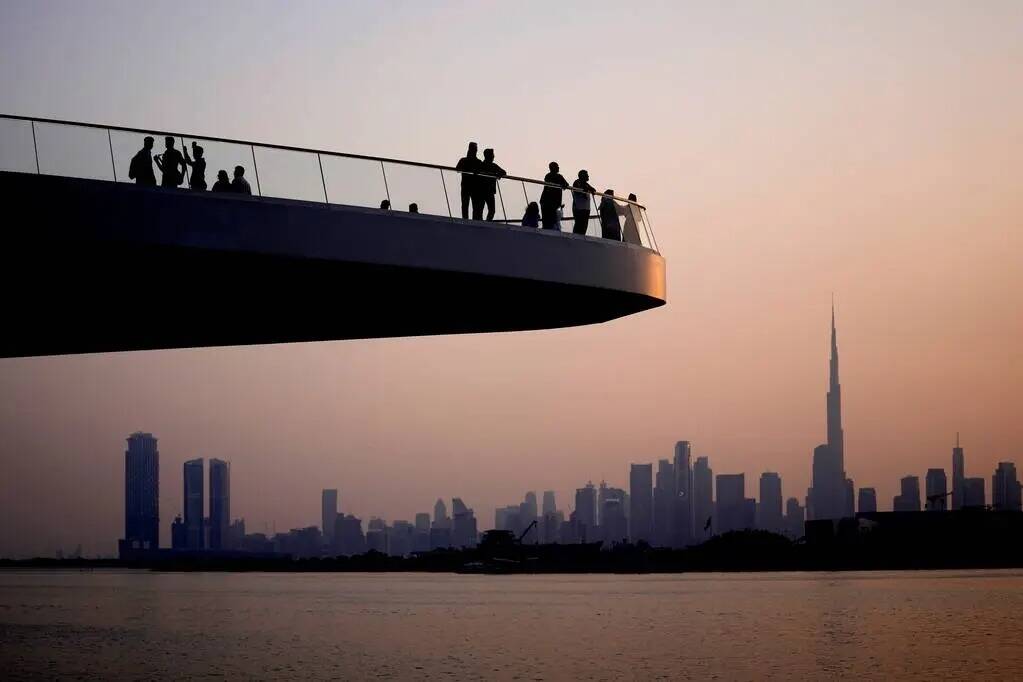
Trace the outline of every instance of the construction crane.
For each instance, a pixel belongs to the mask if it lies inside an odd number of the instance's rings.
[[[528,533],[531,529],[537,525],[537,521],[535,518],[526,528],[519,537],[517,543],[521,544],[523,539]]]

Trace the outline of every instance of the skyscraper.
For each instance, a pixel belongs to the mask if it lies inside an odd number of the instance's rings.
[[[829,388],[826,399],[827,443],[814,448],[812,469],[813,477],[809,496],[810,517],[814,519],[836,519],[851,515],[854,501],[852,496],[853,484],[846,478],[844,464],[844,434],[841,415],[841,387],[839,379],[839,361],[834,310],[832,306]]]
[[[653,525],[653,545],[661,547],[670,546],[672,539],[671,532],[672,526],[671,519],[673,508],[675,481],[674,467],[671,461],[666,459],[660,459],[658,464],[653,495],[654,512]]]
[[[720,533],[751,528],[755,525],[755,511],[751,515],[750,510],[755,510],[755,501],[745,498],[744,487],[744,474],[718,474],[716,478],[716,508],[717,530]]]
[[[230,523],[230,463],[214,458],[209,463],[210,486],[209,491],[209,549],[227,549],[227,540]]]
[[[452,531],[452,542],[455,547],[476,547],[478,535],[477,524],[473,510],[467,507],[460,498],[452,498],[452,514],[453,518]]]
[[[450,520],[447,514],[447,508],[442,499],[438,498],[434,507],[434,515],[433,528],[450,528]]]
[[[965,506],[965,468],[963,448],[959,445],[959,434],[957,431],[956,438],[956,444],[953,449],[952,468],[952,493],[951,498],[953,510],[958,510]]]
[[[186,545],[188,549],[203,549],[205,545],[204,520],[204,476],[203,469],[204,463],[202,458],[185,461],[183,468],[183,498]]]
[[[929,468],[925,477],[926,502],[925,508],[930,511],[943,511],[947,509],[947,481],[945,471],[940,468]]]
[[[1018,481],[1015,465],[1011,462],[1000,462],[997,467],[992,478],[992,505],[996,510],[1009,511],[1021,511],[1021,486]]]
[[[150,433],[135,432],[127,438],[127,448],[125,452],[125,520],[124,543],[125,548],[154,549],[159,548],[159,453],[157,447],[157,439]]]
[[[576,520],[585,525],[587,531],[591,532],[595,528],[597,523],[596,516],[597,514],[596,509],[597,503],[596,490],[591,481],[583,488],[576,489],[574,515]]]
[[[321,495],[321,526],[323,530],[324,540],[326,545],[333,547],[335,536],[335,523],[338,512],[338,489],[323,489]]]
[[[963,508],[981,508],[985,506],[984,478],[980,477],[973,478],[965,478],[963,481],[963,489],[962,502]]]
[[[604,543],[608,546],[628,540],[628,521],[625,515],[625,505],[623,499],[615,493],[622,492],[617,489],[611,489],[604,501],[601,516],[602,520],[601,527]]]
[[[713,484],[713,474],[707,457],[698,457],[693,467],[693,492],[694,539],[701,541],[711,537],[714,511]]]
[[[651,543],[653,530],[653,483],[652,464],[632,464],[630,471],[630,493],[629,538],[634,543],[641,541]]]
[[[805,513],[805,508],[799,504],[798,499],[793,497],[788,499],[786,503],[785,528],[785,532],[790,538],[795,539],[802,537],[804,533]]]
[[[550,514],[554,514],[557,510],[555,500],[555,491],[548,490],[543,492],[542,503],[542,515],[546,516]]]
[[[774,472],[766,472],[761,475],[759,484],[760,499],[757,508],[757,527],[764,530],[779,533],[783,531],[783,515],[782,511],[783,503],[781,479],[779,474]]]
[[[919,479],[915,476],[906,476],[901,479],[900,483],[901,493],[894,498],[893,503],[893,511],[900,512],[919,512],[921,508]]]
[[[869,513],[876,512],[877,510],[876,492],[874,488],[866,488],[866,487],[859,490],[857,509],[859,513]]]
[[[685,547],[692,541],[693,533],[693,515],[691,445],[689,441],[678,441],[675,447],[673,464],[675,475],[675,498],[673,502],[674,509],[672,522],[673,546],[678,547]]]

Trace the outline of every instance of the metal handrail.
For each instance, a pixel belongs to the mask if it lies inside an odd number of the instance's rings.
[[[466,173],[451,166],[383,157],[309,148],[203,135],[91,123],[84,122],[4,114],[0,114],[0,118],[38,123],[45,123],[133,133],[154,136],[168,136],[178,138],[198,139],[237,145],[289,151],[387,163],[433,169],[490,178],[511,180],[549,187],[571,192],[582,191],[535,179],[511,175],[498,176],[482,173]],[[610,195],[614,200],[633,205],[645,211],[644,205],[616,195]],[[587,193],[596,196],[606,196],[601,192]]]

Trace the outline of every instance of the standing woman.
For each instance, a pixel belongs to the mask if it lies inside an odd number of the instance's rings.
[[[208,188],[205,178],[206,162],[204,158],[204,149],[193,140],[191,144],[194,160],[190,158],[187,149],[183,149],[185,164],[192,167],[189,184],[192,190],[204,191]]]

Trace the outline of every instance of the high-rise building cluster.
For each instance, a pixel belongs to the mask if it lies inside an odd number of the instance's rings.
[[[575,490],[573,511],[558,510],[554,490],[543,491],[540,505],[535,491],[525,492],[522,501],[495,509],[494,529],[510,533],[520,543],[600,543],[606,546],[627,542],[679,548],[700,543],[715,534],[756,528],[797,538],[804,534],[804,521],[834,520],[878,512],[876,489],[862,486],[857,492],[846,472],[836,323],[832,308],[829,384],[826,399],[826,442],[813,449],[812,478],[803,506],[796,497],[784,498],[781,475],[770,470],[760,474],[757,499],[747,497],[745,473],[713,473],[707,455],[693,459],[691,441],[678,441],[670,458],[630,466],[628,490],[592,481]],[[246,534],[244,520],[230,521],[230,464],[218,459],[209,460],[207,497],[203,458],[184,462],[182,514],[173,521],[171,532],[173,549],[288,553],[296,557],[354,555],[374,551],[396,556],[438,549],[475,547],[481,539],[474,512],[458,496],[450,499],[450,513],[443,498],[436,501],[432,514],[419,512],[412,521],[371,518],[364,528],[361,518],[341,512],[339,489],[324,489],[321,494],[321,524],[283,532]],[[121,548],[140,550],[159,549],[159,456],[156,437],[142,431],[129,436],[125,459],[125,533]],[[957,436],[952,455],[951,488],[943,468],[927,469],[922,496],[919,476],[903,476],[892,506],[894,512],[932,512],[986,507],[984,478],[966,476],[964,453]],[[995,510],[1021,511],[1021,487],[1014,463],[1000,461],[991,479],[991,506]]]
[[[184,550],[241,550],[244,533],[244,520],[237,520],[232,523],[230,517],[230,463],[214,458],[209,460],[208,516],[204,507],[206,497],[204,483],[204,459],[196,458],[185,462],[183,466],[183,516],[176,517],[171,526],[172,548]]]

